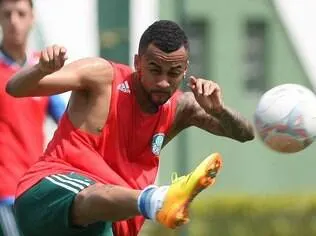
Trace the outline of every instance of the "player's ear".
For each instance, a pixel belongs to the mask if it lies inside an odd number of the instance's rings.
[[[140,56],[137,54],[135,54],[134,57],[134,67],[136,71],[136,72],[140,72]]]

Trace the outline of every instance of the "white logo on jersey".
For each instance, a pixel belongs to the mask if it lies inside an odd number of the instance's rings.
[[[32,97],[30,98],[36,101],[39,101],[43,98],[39,97]]]
[[[125,82],[119,84],[117,87],[118,90],[124,93],[131,93],[131,90],[130,89],[127,81],[123,81]]]

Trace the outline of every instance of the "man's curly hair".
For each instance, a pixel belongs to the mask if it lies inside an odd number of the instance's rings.
[[[172,21],[166,20],[161,20],[155,22],[147,28],[141,37],[139,44],[138,53],[139,55],[143,55],[146,51],[148,47],[151,43],[165,53],[169,53],[177,50],[183,46],[187,50],[189,50],[189,44],[187,36],[184,31],[179,25]]]

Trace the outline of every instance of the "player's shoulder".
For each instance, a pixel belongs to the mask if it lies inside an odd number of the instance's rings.
[[[132,74],[133,72],[132,68],[127,65],[111,61],[101,57],[88,57],[86,58],[80,59],[76,61],[75,60],[76,65],[75,68],[80,67],[84,68],[88,68],[89,73],[89,77],[98,82],[104,83],[104,79],[107,82],[112,83],[115,78],[125,78]]]
[[[104,73],[104,75],[108,76],[113,77],[113,73],[114,69],[113,66],[110,61],[100,57],[95,57],[91,58],[91,63],[92,63],[94,68],[97,69],[98,69]]]
[[[132,71],[132,68],[130,66],[112,61],[101,57],[88,57],[80,59],[74,62],[77,64],[86,67],[87,65],[92,67],[95,69],[100,69],[105,70],[111,72],[115,70],[125,71],[130,72]]]
[[[174,118],[173,122],[172,127],[169,134],[168,135],[169,137],[173,137],[177,134],[182,130],[190,126],[191,120],[193,119],[191,118],[195,116],[197,110],[196,109],[194,100],[194,96],[192,92],[186,92],[180,91],[172,97],[173,101],[173,104],[176,104],[176,107],[174,109],[175,113],[174,114]]]
[[[183,106],[188,107],[193,106],[195,102],[195,98],[193,92],[189,91],[185,91],[187,92],[182,92],[178,94],[178,100],[177,98],[178,104],[179,106]]]
[[[193,116],[199,111],[199,107],[198,103],[197,103],[193,93],[191,91],[187,91],[179,94],[177,98],[177,115],[180,116],[186,116],[187,118]]]
[[[77,65],[81,65],[85,67],[88,66],[92,67],[96,69],[100,69],[113,70],[113,68],[110,62],[110,61],[107,60],[103,58],[99,57],[84,57],[86,58],[79,59],[73,63],[76,63]]]
[[[81,58],[73,61],[69,63],[68,67],[67,65],[67,70],[74,71],[81,74],[84,79],[90,82],[100,82],[100,80],[103,84],[105,78],[107,81],[111,81],[113,76],[113,68],[110,62],[107,60],[103,58],[99,57],[84,57],[86,58]]]

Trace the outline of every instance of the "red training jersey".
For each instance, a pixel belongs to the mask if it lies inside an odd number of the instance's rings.
[[[159,161],[159,155],[163,142],[165,136],[173,123],[177,100],[177,97],[180,92],[176,92],[165,104],[160,107],[158,112],[154,114],[149,114],[142,112],[134,94],[131,89],[132,76],[133,72],[130,68],[124,65],[113,63],[114,76],[109,114],[105,125],[100,135],[89,134],[74,127],[68,117],[67,111],[63,116],[55,133],[53,138],[49,144],[45,153],[40,159],[26,174],[21,180],[18,188],[17,195],[18,196],[31,187],[47,175],[62,173],[73,172],[81,174],[101,183],[117,185],[135,189],[142,189],[147,186],[154,183],[156,177]],[[140,215],[132,219],[112,223],[115,235],[127,235],[132,236],[137,235],[144,222],[144,218]]]
[[[18,182],[26,170],[33,164],[34,164],[43,151],[44,145],[44,138],[43,127],[46,115],[46,111],[48,104],[48,99],[43,97],[14,98],[7,94],[5,90],[6,85],[10,77],[22,67],[17,64],[8,56],[1,51],[0,52],[0,177],[1,181],[0,188],[0,201],[13,200]],[[37,58],[38,58],[36,54],[32,53],[28,55],[26,64],[34,64]]]

